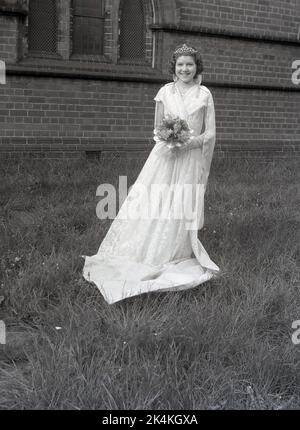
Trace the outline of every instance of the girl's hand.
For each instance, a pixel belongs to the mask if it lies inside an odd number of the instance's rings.
[[[166,144],[166,142],[160,141],[159,141],[156,146],[154,150],[156,155],[160,157],[173,158],[179,152],[177,151],[176,151],[172,148],[168,148]]]
[[[191,137],[188,142],[186,146],[184,147],[188,150],[193,149],[197,149],[201,148],[202,150],[204,139],[204,134],[200,135]]]
[[[203,135],[198,135],[200,136],[193,136],[189,139],[188,143],[179,147],[176,147],[172,149],[173,153],[176,154],[182,153],[188,151],[192,149],[197,149],[202,148],[204,139]]]
[[[186,145],[182,145],[179,147],[174,147],[172,150],[174,154],[178,154],[184,152],[188,150],[188,144]]]

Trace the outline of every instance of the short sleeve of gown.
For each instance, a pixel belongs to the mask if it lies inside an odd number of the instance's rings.
[[[154,98],[155,101],[158,102],[164,102],[165,91],[165,87],[161,87],[160,89]]]

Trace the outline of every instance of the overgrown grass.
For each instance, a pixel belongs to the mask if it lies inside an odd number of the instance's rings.
[[[7,328],[7,344],[0,346],[0,409],[276,409],[300,407],[300,345],[293,345],[291,338],[293,321],[300,319],[299,266],[299,164],[297,160],[281,160],[265,163],[242,160],[223,160],[214,158],[205,203],[205,228],[198,234],[211,257],[223,270],[220,277],[188,291],[144,294],[112,305],[106,303],[97,288],[82,279],[83,254],[94,255],[111,221],[98,221],[95,211],[97,186],[104,181],[117,184],[119,175],[129,174],[128,185],[132,184],[145,160],[84,161],[64,162],[32,161],[1,163],[0,202],[1,295],[0,316]]]

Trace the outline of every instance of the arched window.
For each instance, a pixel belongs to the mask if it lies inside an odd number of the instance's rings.
[[[38,53],[39,55],[53,53],[54,55],[57,51],[57,13],[56,0],[30,0],[29,4],[28,25],[28,48],[30,53]]]
[[[72,39],[73,43],[72,54],[84,54],[103,55],[104,37],[104,27],[105,21],[104,12],[104,0],[73,0],[73,26]]]
[[[145,39],[146,29],[144,9],[144,0],[121,0],[119,14],[119,56],[120,60],[141,60],[141,61],[145,60]]]

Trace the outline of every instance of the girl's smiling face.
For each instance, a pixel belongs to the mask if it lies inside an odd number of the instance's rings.
[[[176,62],[175,73],[179,80],[181,80],[183,83],[188,84],[193,80],[196,74],[197,68],[196,64],[193,57],[191,56],[183,56],[185,55],[178,57],[177,61]]]

